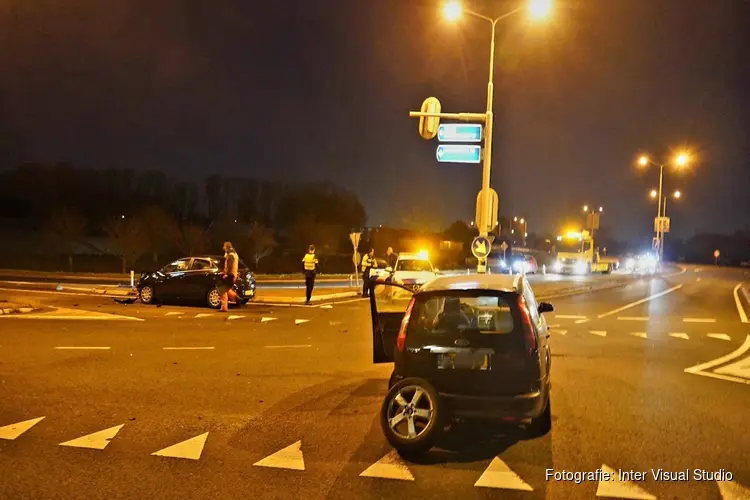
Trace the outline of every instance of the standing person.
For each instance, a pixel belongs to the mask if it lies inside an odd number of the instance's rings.
[[[219,288],[221,295],[221,312],[228,312],[228,302],[230,298],[235,302],[239,300],[233,289],[232,289],[237,278],[238,274],[239,258],[230,241],[225,241],[223,247],[225,254],[222,281]]]
[[[398,255],[394,252],[392,247],[388,247],[387,249],[386,256],[387,267],[389,267],[393,270],[395,270],[396,263],[397,261]]]
[[[303,270],[305,276],[306,292],[306,305],[310,304],[312,294],[314,286],[318,263],[318,259],[315,255],[315,245],[309,245],[308,253],[302,258]]]
[[[375,263],[374,253],[374,249],[371,249],[368,254],[364,255],[361,262],[361,270],[363,274],[363,293],[362,291],[363,298],[369,296],[370,278],[369,278],[371,269],[374,267]]]

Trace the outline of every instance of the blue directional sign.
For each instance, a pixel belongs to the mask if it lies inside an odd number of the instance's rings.
[[[437,147],[436,155],[438,162],[465,163],[470,163],[477,164],[481,162],[481,146],[477,145],[442,145],[442,144]]]
[[[487,257],[490,253],[491,249],[491,243],[487,237],[478,236],[473,240],[471,248],[472,252],[475,257],[479,259],[483,259]]]
[[[460,124],[440,124],[438,130],[438,139],[442,142],[451,142],[474,143],[481,142],[482,138],[482,124],[466,123]]]

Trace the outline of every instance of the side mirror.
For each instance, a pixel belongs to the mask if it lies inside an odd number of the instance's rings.
[[[538,307],[538,312],[541,314],[551,312],[555,311],[554,310],[554,308],[552,304],[545,302],[541,302]]]

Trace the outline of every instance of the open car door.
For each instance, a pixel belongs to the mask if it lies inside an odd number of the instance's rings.
[[[401,322],[417,288],[418,290],[418,285],[395,284],[387,280],[379,280],[372,283],[370,289],[370,298],[372,325],[373,363],[385,363],[394,361],[394,351]]]

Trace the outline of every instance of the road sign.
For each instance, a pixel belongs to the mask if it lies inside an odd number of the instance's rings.
[[[452,142],[475,143],[481,142],[482,138],[482,125],[477,123],[465,123],[463,124],[440,124],[438,130],[438,140],[442,142]]]
[[[486,227],[483,227],[483,210],[484,204],[483,202],[482,191],[478,192],[477,198],[475,216],[475,222],[478,229],[481,232],[484,228],[488,232],[492,231],[497,226],[498,220],[498,212],[499,200],[497,192],[493,189],[490,189],[491,202],[490,205],[490,219],[486,225]]]
[[[504,255],[505,257],[505,253],[508,248],[507,242],[503,241],[500,246],[500,248]]]
[[[654,231],[658,233],[659,232],[666,233],[670,232],[670,217],[656,217],[654,220]]]
[[[359,245],[360,240],[361,236],[361,233],[357,232],[353,232],[355,233],[350,233],[350,240],[352,243],[354,248],[356,249]]]
[[[439,126],[440,118],[438,117],[426,117],[422,116],[419,121],[418,130],[421,137],[427,140],[431,140],[437,135]],[[423,101],[421,108],[421,112],[426,113],[433,113],[437,114],[441,112],[441,103],[436,97],[429,97]]]
[[[438,162],[465,163],[477,164],[481,162],[481,146],[477,145],[441,145],[437,146],[436,155]]]
[[[588,213],[587,216],[587,222],[586,227],[590,228],[591,229],[598,230],[600,227],[600,214],[598,213]]]
[[[473,240],[471,248],[473,254],[476,258],[480,259],[484,259],[490,254],[491,248],[491,243],[486,237],[478,236]]]

